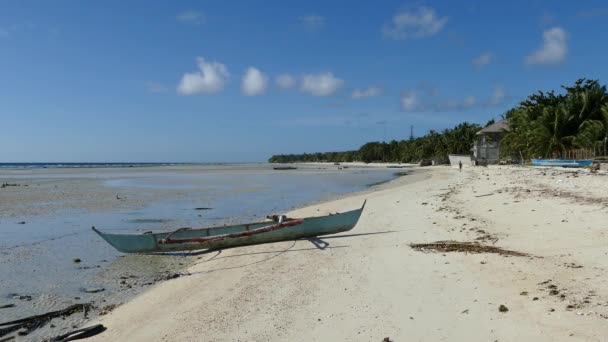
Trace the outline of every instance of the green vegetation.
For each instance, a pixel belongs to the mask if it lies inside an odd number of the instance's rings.
[[[604,152],[605,140],[608,135],[608,94],[605,86],[600,85],[597,80],[578,79],[572,87],[562,86],[566,93],[557,95],[553,91],[546,93],[540,91],[530,96],[518,106],[508,111],[505,115],[509,123],[509,129],[501,143],[501,153],[503,157],[515,156],[527,159],[534,157],[541,157],[546,158],[555,155],[564,156],[566,151],[576,149],[584,149]]]
[[[575,149],[585,149],[605,154],[605,147],[608,140],[608,90],[596,80],[578,79],[572,87],[562,86],[565,94],[555,94],[554,90],[547,93],[540,91],[531,95],[517,106],[507,111],[503,116],[508,120],[509,128],[501,142],[501,154],[502,158],[528,159],[535,157],[550,157],[554,155],[564,156],[564,152]],[[274,155],[268,160],[272,163],[307,162],[348,162],[352,161],[375,162],[417,162],[423,159],[433,159],[446,162],[449,154],[469,154],[481,125],[464,122],[451,129],[447,129],[440,133],[432,130],[427,135],[413,139],[387,142],[368,142],[355,151],[281,155]],[[492,118],[484,127],[495,122]]]
[[[268,161],[272,163],[307,162],[348,162],[352,161],[375,162],[416,162],[422,159],[435,159],[443,161],[448,160],[448,154],[468,154],[475,139],[475,135],[482,127],[478,125],[464,122],[451,129],[447,129],[440,133],[432,130],[426,135],[418,138],[398,141],[394,140],[390,142],[371,142],[364,144],[358,151],[316,153],[306,154],[274,155]]]

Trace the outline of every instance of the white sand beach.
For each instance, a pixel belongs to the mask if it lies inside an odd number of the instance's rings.
[[[367,198],[368,204],[357,226],[350,232],[321,238],[316,243],[306,240],[291,241],[233,249],[200,255],[200,262],[189,269],[191,275],[160,283],[99,319],[108,329],[91,341],[380,341],[386,338],[393,341],[602,341],[608,334],[608,289],[604,285],[608,277],[607,195],[608,176],[560,170],[508,167],[468,168],[462,172],[444,167],[432,167],[430,171],[400,178],[374,193],[354,196],[291,212],[292,217],[324,214],[358,208]],[[473,241],[528,254],[522,257],[491,254],[421,252],[410,248],[411,243],[434,242],[441,240]],[[500,313],[499,305],[504,305],[509,311]]]

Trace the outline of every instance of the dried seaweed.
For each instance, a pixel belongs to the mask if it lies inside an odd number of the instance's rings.
[[[458,252],[478,254],[483,253],[491,253],[506,256],[527,256],[527,254],[515,251],[507,250],[494,246],[483,245],[476,242],[443,241],[438,241],[431,243],[424,243],[410,244],[410,247],[415,250],[425,252]]]

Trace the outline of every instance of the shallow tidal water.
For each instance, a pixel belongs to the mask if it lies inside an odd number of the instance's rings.
[[[87,207],[79,208],[72,203],[43,215],[22,216],[16,217],[5,215],[0,219],[0,306],[14,303],[14,307],[0,309],[0,322],[7,321],[63,308],[76,303],[91,302],[99,309],[111,304],[119,304],[154,283],[182,270],[196,259],[177,253],[166,255],[124,255],[117,252],[89,229],[94,226],[100,230],[129,233],[142,233],[148,231],[170,231],[183,227],[203,227],[263,220],[266,215],[283,213],[297,207],[330,199],[396,178],[395,169],[357,168],[347,169],[306,167],[288,171],[275,171],[267,164],[236,165],[159,168],[155,167],[133,170],[109,169],[89,169],[62,171],[58,169],[0,171],[0,182],[7,180],[24,184],[42,181],[76,182],[84,179],[95,184],[86,191],[116,193],[116,197],[107,201],[129,201],[134,197],[154,198],[133,208],[97,211]],[[41,333],[52,335],[84,322],[81,313],[67,320],[59,322],[54,330],[47,327]],[[33,201],[19,205],[31,206],[31,210],[49,203]],[[54,205],[63,200],[61,196],[57,196]],[[32,187],[18,191],[35,191]]]

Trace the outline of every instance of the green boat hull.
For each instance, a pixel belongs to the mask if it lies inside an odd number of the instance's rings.
[[[359,209],[332,215],[316,217],[304,218],[302,223],[297,225],[267,232],[247,236],[202,242],[192,243],[160,244],[159,240],[165,239],[170,235],[171,239],[202,238],[230,234],[240,233],[269,226],[272,222],[264,222],[209,228],[181,230],[176,232],[169,232],[145,234],[118,234],[104,233],[94,228],[94,231],[117,250],[124,253],[153,253],[212,249],[222,249],[235,247],[311,237],[338,233],[352,230],[357,223],[366,203]]]

